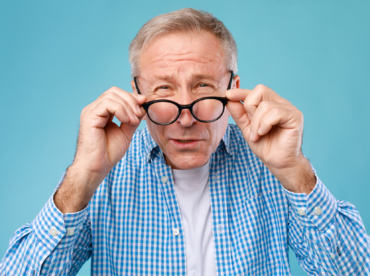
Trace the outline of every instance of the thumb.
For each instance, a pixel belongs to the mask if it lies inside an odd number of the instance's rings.
[[[249,131],[250,119],[249,119],[242,103],[238,102],[228,101],[227,105],[226,106],[231,115],[235,122],[242,131],[244,135],[248,134],[245,132]]]
[[[132,94],[136,100],[137,100],[139,105],[141,105],[146,102],[147,98],[147,97],[141,94],[132,93]]]
[[[138,121],[134,122],[125,123],[121,123],[119,127],[124,134],[129,138],[131,139],[135,131],[136,131],[145,115],[146,114],[144,109],[141,107],[142,112],[141,116],[138,116]]]

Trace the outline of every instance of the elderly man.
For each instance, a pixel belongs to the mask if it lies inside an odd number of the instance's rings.
[[[237,58],[236,45],[231,35],[222,23],[210,14],[191,9],[184,9],[155,17],[144,25],[130,45],[130,58],[133,79],[132,83],[133,94],[116,87],[110,88],[82,111],[77,151],[73,164],[68,169],[53,195],[33,222],[17,230],[0,265],[2,275],[74,275],[91,256],[92,275],[290,275],[288,245],[294,250],[301,266],[311,275],[370,275],[369,239],[357,210],[349,203],[335,199],[315,174],[309,162],[302,154],[303,115],[299,110],[268,87],[259,84],[252,90],[240,89],[240,79],[237,73]],[[135,131],[143,117],[147,123],[147,129]],[[230,114],[238,125],[227,125]],[[121,122],[119,127],[112,120],[114,116]]]

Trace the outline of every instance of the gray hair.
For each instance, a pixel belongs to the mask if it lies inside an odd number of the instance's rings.
[[[237,47],[232,35],[222,22],[208,12],[196,10],[191,8],[186,8],[179,10],[157,16],[148,21],[139,31],[130,44],[129,49],[129,60],[131,67],[131,74],[133,78],[140,73],[139,60],[141,52],[147,47],[151,40],[160,35],[177,33],[178,32],[196,32],[207,31],[214,35],[220,42],[224,52],[225,64],[228,70],[237,73]]]

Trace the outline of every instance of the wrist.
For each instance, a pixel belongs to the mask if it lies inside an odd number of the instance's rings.
[[[76,164],[72,164],[68,169],[66,173],[65,179],[57,191],[54,196],[54,202],[58,209],[63,213],[74,213],[80,211],[86,207],[94,193],[100,184],[103,180],[105,176],[93,174],[91,174],[84,170],[83,167],[77,166]]]
[[[309,161],[301,154],[293,163],[292,161],[293,166],[284,168],[272,168],[268,167],[271,172],[288,191],[295,193],[301,193],[310,194],[314,188],[316,184],[316,177],[314,172]]]
[[[74,185],[78,185],[80,189],[84,189],[88,190],[92,189],[95,191],[96,189],[100,184],[108,173],[97,171],[93,171],[86,169],[86,166],[75,161],[74,161],[72,165],[68,168],[67,173],[67,177],[68,177],[76,184]]]

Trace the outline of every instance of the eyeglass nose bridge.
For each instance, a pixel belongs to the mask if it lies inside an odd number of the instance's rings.
[[[182,110],[189,109],[192,114],[192,107],[193,107],[195,102],[192,103],[187,105],[181,105],[179,104],[177,105],[179,109],[179,114],[181,114]]]
[[[178,110],[178,114],[175,120],[174,121],[174,122],[178,120],[180,118],[182,111],[187,109],[189,110],[191,115],[194,119],[198,121],[199,119],[193,114],[193,110],[192,110],[195,103],[197,103],[197,101],[196,101],[192,102],[193,103],[187,105],[183,105],[177,104]]]

